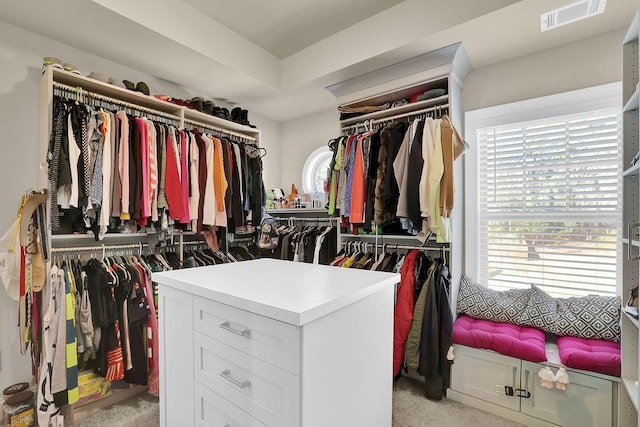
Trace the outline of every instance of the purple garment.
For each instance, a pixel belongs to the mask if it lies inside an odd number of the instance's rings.
[[[349,152],[348,166],[346,171],[347,175],[346,189],[345,194],[345,203],[343,207],[342,215],[345,217],[349,217],[350,213],[350,207],[351,197],[353,182],[353,175],[355,163],[355,159],[358,135],[357,135],[350,139],[351,145]]]

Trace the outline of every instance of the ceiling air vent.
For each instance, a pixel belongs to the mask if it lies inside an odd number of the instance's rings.
[[[548,12],[541,15],[541,31],[545,31],[568,24],[596,15],[604,12],[606,6],[607,0],[580,0],[564,7]]]

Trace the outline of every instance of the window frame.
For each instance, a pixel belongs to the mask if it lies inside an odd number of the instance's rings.
[[[305,162],[302,171],[302,189],[304,193],[310,194],[314,192],[315,173],[319,165],[324,161],[326,156],[330,159],[333,153],[328,146],[324,145],[316,149],[310,153]],[[324,192],[323,188],[321,192]]]
[[[622,87],[620,81],[602,85],[499,105],[465,112],[465,139],[471,147],[464,156],[464,231],[464,255],[463,268],[465,274],[472,278],[479,278],[479,264],[478,260],[479,246],[479,158],[477,132],[481,128],[506,125],[611,108],[617,108],[621,110],[622,100]],[[618,277],[616,294],[621,296],[621,266],[617,265]],[[618,260],[622,248],[618,247]]]

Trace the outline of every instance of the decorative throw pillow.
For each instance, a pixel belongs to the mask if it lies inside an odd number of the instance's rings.
[[[581,337],[587,339],[598,339],[620,342],[620,300],[616,297],[594,296],[560,298],[556,299],[557,305],[557,320],[553,328],[549,332],[559,335]]]
[[[519,324],[519,318],[522,312],[526,309],[529,299],[530,289],[518,289],[503,291],[495,291],[478,284],[463,274],[461,278],[457,301],[457,312],[466,314],[471,317],[505,323]]]
[[[530,297],[526,307],[522,312],[519,318],[519,324],[523,326],[528,326],[537,328],[548,332],[554,329],[558,319],[557,306],[557,300],[546,293],[535,285],[531,285],[531,289],[529,295]]]

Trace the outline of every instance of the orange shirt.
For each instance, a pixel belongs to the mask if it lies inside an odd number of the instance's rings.
[[[224,171],[224,163],[222,146],[222,142],[217,138],[212,138],[214,143],[214,161],[213,166],[214,182],[214,186],[216,202],[216,218],[215,225],[226,227],[227,225],[227,219],[225,203],[225,196],[228,184]]]

